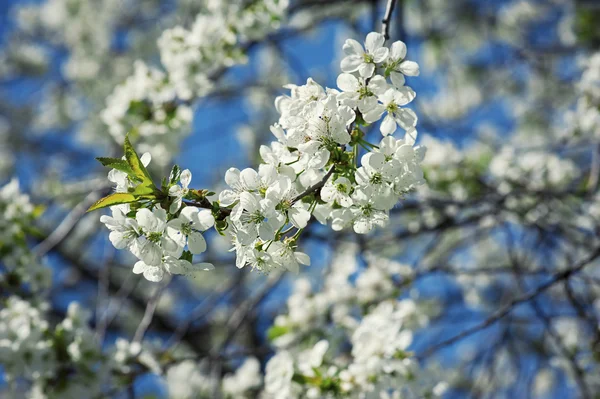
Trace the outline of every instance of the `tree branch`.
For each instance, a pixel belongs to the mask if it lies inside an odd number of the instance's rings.
[[[421,359],[425,358],[445,347],[453,344],[467,337],[492,325],[499,320],[507,315],[518,305],[527,302],[541,294],[559,282],[567,279],[573,275],[579,272],[600,256],[600,247],[598,247],[589,256],[582,260],[571,268],[555,273],[553,277],[545,283],[541,285],[536,289],[528,293],[514,299],[499,309],[486,319],[478,324],[467,329],[462,332],[431,347],[417,357]]]
[[[382,21],[382,29],[381,33],[384,35],[386,42],[390,37],[389,32],[390,26],[390,22],[394,7],[395,7],[396,0],[388,0],[387,2],[386,9],[383,20]]]

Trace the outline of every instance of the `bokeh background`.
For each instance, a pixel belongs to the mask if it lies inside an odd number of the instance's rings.
[[[165,342],[176,333],[186,351],[201,357],[221,342],[229,357],[210,363],[208,375],[218,379],[239,366],[247,353],[264,365],[274,351],[273,339],[290,332],[271,328],[277,315],[327,305],[298,300],[299,286],[309,281],[314,292],[324,291],[341,260],[352,267],[345,277],[363,305],[393,298],[418,302],[416,313],[422,318],[409,349],[425,367],[433,366],[440,381],[448,381],[447,397],[595,398],[600,391],[599,345],[600,279],[597,257],[600,205],[597,193],[600,158],[600,3],[593,1],[548,0],[478,1],[404,0],[397,3],[391,23],[391,39],[407,43],[409,59],[419,62],[421,74],[406,81],[418,93],[411,106],[418,115],[419,144],[429,147],[424,166],[428,186],[408,196],[393,212],[390,226],[364,237],[312,223],[300,243],[313,262],[298,275],[268,276],[237,267],[227,241],[213,232],[208,235],[209,249],[201,260],[214,263],[216,270],[194,278],[176,277],[163,292],[144,339]],[[40,266],[51,271],[51,285],[44,293],[51,323],[62,319],[73,300],[92,311],[90,328],[101,331],[102,346],[109,349],[119,337],[132,338],[156,285],[130,273],[134,260],[112,247],[98,213],[85,214],[85,208],[110,188],[106,172],[93,157],[117,155],[123,142],[111,134],[103,115],[108,96],[132,73],[136,59],[160,67],[157,39],[164,30],[177,25],[188,27],[212,2],[193,0],[3,0],[0,4],[0,183],[16,178],[38,211],[26,230],[26,245]],[[192,100],[193,120],[141,147],[153,153],[152,172],[163,177],[174,163],[191,170],[193,187],[222,190],[224,172],[230,167],[242,168],[259,164],[259,146],[272,140],[269,126],[279,119],[273,101],[287,83],[302,84],[310,77],[327,87],[335,87],[345,38],[361,40],[368,32],[379,29],[386,1],[291,0],[280,25],[258,40],[240,40],[247,61],[226,68],[207,95]],[[127,388],[110,394],[118,397],[175,397],[169,379],[147,370],[136,375]],[[12,294],[6,278],[0,281],[0,299]],[[370,142],[380,141],[376,126],[369,133]],[[0,258],[0,275],[12,267]],[[204,397],[199,382],[194,387],[196,397]],[[297,301],[288,306],[290,294]],[[330,318],[328,329],[337,328]],[[445,341],[465,332],[460,339]]]

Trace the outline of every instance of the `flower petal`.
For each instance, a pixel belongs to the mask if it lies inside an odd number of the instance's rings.
[[[363,61],[361,57],[353,55],[351,55],[342,59],[341,64],[340,62],[340,67],[343,72],[354,72],[358,70],[359,68],[363,63]]]
[[[192,254],[199,254],[206,251],[207,245],[205,240],[201,233],[196,232],[192,232],[188,237],[188,248]]]
[[[143,274],[146,279],[153,282],[158,282],[162,281],[164,274],[164,272],[162,268],[149,266],[144,270]]]
[[[377,50],[377,49],[382,47],[385,41],[385,37],[381,33],[375,32],[371,32],[366,36],[365,43],[365,47],[368,52],[372,54]]]
[[[390,54],[390,58],[395,61],[402,60],[406,57],[407,49],[406,45],[404,42],[400,41],[395,41],[391,46]]]
[[[347,92],[353,92],[358,91],[359,87],[359,83],[357,78],[353,75],[348,73],[343,73],[338,76],[337,80],[337,84],[340,89]]]
[[[189,185],[191,181],[192,175],[190,170],[188,169],[186,169],[181,173],[180,178],[180,182],[183,187],[183,188],[187,188]]]
[[[380,126],[380,130],[383,135],[386,136],[394,133],[396,129],[396,121],[389,115],[391,114],[387,114]]]

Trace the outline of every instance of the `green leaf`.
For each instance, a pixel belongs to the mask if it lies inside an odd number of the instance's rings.
[[[193,259],[193,254],[189,251],[187,250],[183,252],[180,258],[180,259],[185,260],[191,263],[192,263]]]
[[[174,165],[172,168],[169,178],[169,180],[171,184],[175,184],[179,181],[181,173],[181,170],[179,166],[178,165]]]
[[[156,189],[151,181],[150,183],[146,182],[142,182],[129,192],[137,197],[143,197],[147,199],[153,199],[157,197],[154,194]]]
[[[97,160],[104,166],[108,166],[112,164],[117,163],[124,161],[124,160],[119,158],[105,157],[96,157],[96,161]]]
[[[115,205],[130,203],[134,202],[138,199],[134,194],[130,193],[114,193],[99,200],[90,206],[87,211],[88,212],[107,207]]]
[[[272,341],[275,339],[288,333],[290,329],[286,326],[277,326],[273,325],[275,326],[270,327],[267,332],[267,336],[270,341]]]
[[[149,173],[146,168],[141,161],[138,155],[130,142],[128,134],[124,142],[124,151],[127,162],[132,170],[133,174],[139,181],[144,182],[149,182],[153,184]]]
[[[97,160],[104,166],[111,168],[116,169],[127,174],[131,179],[138,180],[137,176],[136,176],[126,160],[114,158],[110,158],[98,157]]]

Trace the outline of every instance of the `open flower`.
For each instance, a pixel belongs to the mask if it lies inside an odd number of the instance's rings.
[[[236,223],[239,223],[238,233],[237,238],[245,245],[247,245],[255,240],[259,236],[262,240],[267,241],[274,239],[276,231],[283,225],[284,219],[283,215],[275,209],[275,202],[268,198],[262,199],[254,194],[247,192],[240,193],[240,208],[242,211],[236,219],[232,218]],[[243,231],[245,235],[239,234]]]
[[[378,97],[379,101],[383,104],[378,104],[362,117],[369,123],[373,123],[380,119],[383,113],[387,113],[380,126],[381,133],[386,136],[394,133],[398,125],[407,130],[414,127],[417,122],[417,117],[413,110],[401,107],[412,101],[415,97],[414,91],[408,87],[404,86],[400,89],[389,89],[382,95]]]
[[[136,216],[136,220],[139,226],[142,230],[143,236],[138,238],[139,250],[138,254],[134,253],[146,264],[152,266],[158,266],[162,263],[163,251],[168,255],[172,255],[179,257],[183,251],[183,247],[179,245],[165,234],[167,215],[163,209],[157,208],[152,211],[146,208],[137,211]]]
[[[344,92],[337,95],[337,100],[343,104],[353,108],[358,108],[362,114],[369,112],[376,103],[377,105],[376,96],[383,94],[389,87],[384,77],[380,75],[376,75],[369,79],[367,84],[367,79],[360,77],[358,78],[350,73],[341,73],[337,79],[337,85]]]
[[[321,197],[325,202],[329,203],[336,202],[343,207],[348,207],[352,205],[352,199],[350,198],[350,194],[352,187],[352,182],[348,179],[344,177],[338,177],[335,181],[331,177],[325,184],[321,191]]]
[[[126,217],[123,207],[125,205],[119,205],[111,207],[112,217],[107,215],[101,216],[100,221],[105,224],[107,228],[111,231],[108,238],[116,249],[122,249],[129,248],[136,242],[136,238],[140,235],[139,231],[139,227],[136,220],[131,218]]]
[[[405,43],[401,41],[397,41],[392,44],[388,60],[385,65],[387,74],[388,72],[392,82],[397,89],[404,85],[405,81],[404,76],[419,76],[419,65],[413,61],[404,60],[407,53],[407,49]]]
[[[298,228],[305,228],[311,216],[300,201],[293,203],[293,199],[298,195],[292,184],[290,179],[285,178],[280,180],[277,184],[267,189],[265,197],[273,201],[280,210],[286,213],[291,223]]]
[[[267,252],[270,254],[273,260],[277,265],[295,273],[299,273],[299,265],[302,264],[310,267],[310,259],[308,255],[302,252],[295,251],[291,244],[278,241],[271,243]]]
[[[384,62],[387,58],[389,53],[389,49],[383,46],[386,38],[381,34],[376,32],[372,32],[367,35],[365,42],[365,49],[355,40],[351,39],[347,39],[343,46],[343,50],[347,55],[341,62],[340,66],[343,72],[353,72],[358,71],[361,76],[367,78],[372,76],[375,70],[375,64]]]
[[[186,206],[177,218],[170,220],[167,225],[166,230],[169,237],[182,247],[187,243],[189,249],[192,254],[199,254],[206,251],[206,242],[201,232],[206,231],[214,225],[214,218],[210,210],[205,209],[201,210],[194,207]]]
[[[180,182],[181,186],[177,185],[172,186],[169,190],[169,195],[175,197],[169,209],[170,213],[174,214],[179,210],[182,204],[183,197],[188,194],[189,190],[189,183],[190,185],[192,175],[189,169],[185,169],[180,176]]]
[[[363,190],[356,190],[353,195],[353,200],[355,205],[352,209],[353,213],[353,227],[355,232],[359,234],[364,234],[368,233],[376,226],[385,227],[389,219],[387,213],[379,209],[374,202],[374,196]]]

